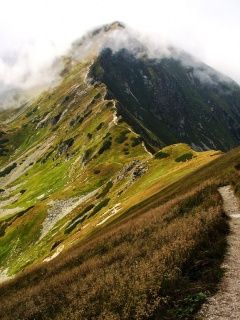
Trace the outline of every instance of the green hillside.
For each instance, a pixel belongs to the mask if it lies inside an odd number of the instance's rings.
[[[89,62],[76,64],[57,87],[44,93],[34,101],[27,104],[17,117],[4,122],[0,140],[2,150],[0,175],[1,191],[1,211],[0,264],[2,273],[12,275],[33,263],[48,259],[101,228],[139,202],[147,198],[183,176],[212,160],[217,153],[213,151],[198,153],[186,145],[180,144],[167,147],[153,155],[146,150],[143,139],[121,118],[116,115],[116,101],[106,99],[106,88],[102,85],[91,85],[85,80],[89,67]]]
[[[239,196],[239,149],[236,149],[187,174],[164,188],[151,198],[141,202],[126,214],[120,215],[102,230],[98,230],[89,238],[66,251],[51,261],[27,270],[8,283],[1,287],[1,300],[2,319],[9,319],[13,316],[23,319],[77,319],[149,319],[161,317],[161,319],[191,319],[207,296],[216,290],[216,285],[222,274],[220,267],[226,248],[226,235],[228,231],[228,222],[223,212],[221,199],[217,191],[218,186],[231,183]],[[171,150],[175,153],[175,146],[162,150],[162,156]]]
[[[103,43],[99,50],[99,41],[113,31],[125,30],[124,24],[114,23],[95,30],[74,44],[67,56],[60,58],[58,62],[63,65],[58,84],[23,104],[18,109],[0,110],[0,319],[36,320],[53,319],[97,319],[101,320],[158,319],[192,319],[201,305],[214,291],[223,273],[221,265],[227,246],[228,220],[224,213],[222,200],[218,192],[219,186],[231,184],[240,197],[239,171],[240,165],[240,152],[238,148],[222,153],[240,144],[240,89],[236,84],[203,64],[196,68],[184,65],[179,59],[169,58],[157,59],[148,57],[144,47],[137,47],[137,52],[125,49],[113,51]],[[201,81],[195,70],[208,77],[209,82]],[[89,42],[90,50],[83,55],[77,55]]]

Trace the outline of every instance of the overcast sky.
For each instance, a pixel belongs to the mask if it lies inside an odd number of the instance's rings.
[[[0,0],[0,82],[10,84],[19,81],[23,73],[31,70],[36,78],[40,68],[51,61],[55,56],[61,54],[68,49],[72,41],[84,34],[88,30],[99,25],[117,20],[124,22],[132,27],[145,33],[154,34],[155,38],[164,39],[188,51],[215,68],[240,82],[240,43],[239,39],[240,29],[240,0],[148,0],[144,1],[138,0],[123,0],[119,1],[107,0]]]

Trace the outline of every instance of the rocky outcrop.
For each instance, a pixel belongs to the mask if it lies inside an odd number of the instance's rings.
[[[144,175],[148,170],[148,166],[147,164],[142,162],[139,160],[133,160],[122,168],[122,169],[117,175],[113,181],[114,184],[116,184],[120,182],[125,179],[126,179],[126,183],[123,189],[121,189],[118,193],[118,195],[122,194],[123,192],[127,190],[127,188],[131,186],[134,182],[135,181]]]

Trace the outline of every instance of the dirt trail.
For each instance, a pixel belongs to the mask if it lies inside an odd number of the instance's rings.
[[[240,320],[240,212],[239,203],[230,185],[225,187],[218,188],[224,202],[224,209],[226,213],[230,218],[230,234],[228,237],[228,243],[229,247],[222,267],[225,269],[225,274],[220,284],[218,292],[212,297],[208,301],[201,310],[197,319],[218,320]]]

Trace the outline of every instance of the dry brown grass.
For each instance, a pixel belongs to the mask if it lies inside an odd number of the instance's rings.
[[[27,271],[0,288],[0,319],[75,319],[122,319],[176,319],[186,312],[180,303],[188,296],[211,289],[211,284],[216,282],[216,275],[225,245],[224,238],[218,236],[226,232],[226,220],[221,209],[221,200],[217,192],[217,186],[213,183],[205,183],[197,188],[167,203],[126,221],[103,234],[97,236],[86,244],[77,247],[63,254],[50,263]],[[192,310],[186,311],[191,315],[199,305],[195,304]],[[180,315],[175,315],[177,309]]]

